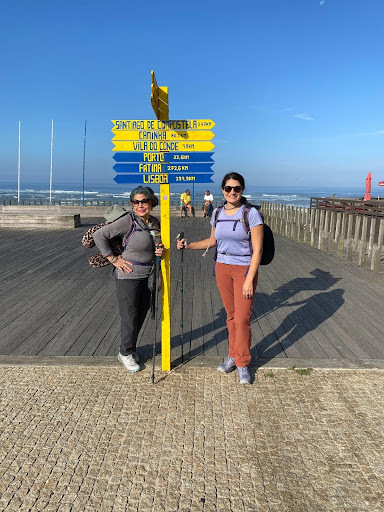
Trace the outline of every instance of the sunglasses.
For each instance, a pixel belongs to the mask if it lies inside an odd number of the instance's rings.
[[[144,198],[146,199],[138,200],[134,200],[136,199],[131,200],[132,204],[136,206],[136,205],[143,204],[148,204],[149,200],[148,198]]]
[[[232,189],[233,189],[235,193],[240,193],[242,191],[242,187],[240,186],[236,186],[232,187],[230,186],[224,186],[223,188],[226,193],[230,193]]]

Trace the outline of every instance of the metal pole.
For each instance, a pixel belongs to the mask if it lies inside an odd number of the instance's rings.
[[[83,163],[83,196],[82,201],[84,207],[85,205],[85,160],[86,142],[86,135],[87,125],[87,121],[85,121],[84,141]]]
[[[51,134],[51,152],[50,171],[50,204],[52,201],[52,172],[53,154],[53,126],[54,122],[52,119]]]
[[[181,283],[180,287],[181,297],[181,312],[180,331],[181,353],[181,359],[182,363],[184,361],[183,342],[183,322],[184,318],[183,309],[184,298],[183,293],[184,292],[183,287],[184,264],[184,260],[183,256],[184,250],[184,242],[183,245],[181,249]],[[184,239],[184,232],[181,232],[177,235],[176,239],[180,241]]]
[[[19,121],[19,136],[18,155],[18,204],[20,201],[20,156],[21,152],[20,152],[21,134],[21,121]]]

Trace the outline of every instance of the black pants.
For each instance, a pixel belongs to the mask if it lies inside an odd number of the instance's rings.
[[[150,306],[151,293],[148,288],[147,279],[134,280],[132,279],[116,279],[117,296],[119,308],[121,324],[121,340],[120,353],[124,356],[136,351],[136,345],[138,336],[147,314]]]

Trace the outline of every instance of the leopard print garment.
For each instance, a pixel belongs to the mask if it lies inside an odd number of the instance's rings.
[[[89,264],[94,268],[101,268],[106,266],[110,264],[109,260],[101,255],[101,253],[94,253],[88,260]]]
[[[95,243],[93,237],[93,233],[97,230],[106,225],[108,225],[106,223],[103,223],[96,225],[91,228],[84,234],[82,238],[82,245],[88,248],[91,248],[95,246]]]
[[[94,226],[87,231],[84,235],[82,239],[82,243],[85,247],[90,248],[94,247],[95,243],[93,237],[93,233],[98,229],[99,229],[107,224],[103,223]],[[103,256],[99,253],[96,253],[88,259],[90,265],[94,268],[101,268],[110,264],[109,260]],[[109,240],[109,245],[114,256],[118,256],[123,253],[122,241],[120,237],[116,237]]]

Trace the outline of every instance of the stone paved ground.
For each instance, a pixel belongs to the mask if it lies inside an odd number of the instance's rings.
[[[253,386],[239,386],[235,374],[222,375],[210,368],[183,368],[170,374],[156,372],[157,384],[151,386],[149,368],[135,375],[125,374],[120,368],[38,367],[2,367],[0,373],[0,511],[80,511],[99,512],[140,511],[227,512],[276,511],[382,511],[384,490],[384,405],[383,400],[384,372],[379,370],[328,371],[316,370],[306,377],[291,370],[258,369]]]

